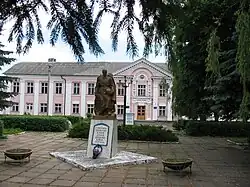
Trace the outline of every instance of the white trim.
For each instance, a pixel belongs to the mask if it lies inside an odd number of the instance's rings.
[[[152,106],[153,104],[153,110],[152,108],[153,112],[153,119],[151,120],[157,120],[158,112],[159,108],[158,103],[158,82],[155,80],[153,80],[153,92],[152,90],[153,96],[153,101]],[[156,109],[154,108],[157,107]]]
[[[39,113],[39,105],[40,107],[39,100],[40,86],[40,82],[39,80],[35,80],[34,83],[34,96],[33,109],[33,113],[34,115],[38,115]]]
[[[25,87],[25,81],[24,80],[20,80],[20,87],[19,91],[20,95],[19,102],[19,112],[22,116],[24,114],[24,110],[25,106],[24,102],[25,98],[24,99]]]
[[[72,101],[72,105],[75,104],[80,104],[80,101]]]
[[[168,72],[160,68],[144,58],[143,58],[136,60],[136,61],[128,66],[125,67],[113,73],[114,76],[123,72],[141,63],[143,63],[149,66],[150,67],[155,69],[163,74],[167,76],[172,77],[172,75]]]
[[[64,94],[66,94],[65,98],[66,96],[65,113],[67,115],[71,115],[71,101],[72,93],[72,89],[71,85],[72,87],[72,82],[69,81],[68,83],[66,80],[66,93]]]
[[[169,90],[170,90],[168,94],[169,94],[170,98],[168,101],[167,106],[167,112],[168,118],[167,116],[168,120],[168,121],[172,121],[173,119],[172,112],[173,114],[172,106],[173,108],[172,103],[173,105],[172,98],[172,83],[170,83],[170,87]]]
[[[87,116],[86,115],[86,106],[87,108],[86,103],[86,81],[82,81],[81,83],[82,87],[80,90],[81,98],[81,102],[80,115],[83,117]]]
[[[54,101],[53,97],[54,89],[53,90],[54,86],[53,84],[54,84],[53,80],[50,80],[49,84],[48,82],[49,90],[49,106],[47,106],[48,114],[51,115],[53,114],[53,108],[54,110],[53,103],[53,99]],[[53,79],[52,77],[51,79]]]

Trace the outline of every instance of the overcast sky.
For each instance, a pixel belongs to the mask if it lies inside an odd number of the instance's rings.
[[[10,65],[2,67],[2,70],[0,70],[0,75],[5,71],[12,65],[19,62],[29,61],[30,62],[46,62],[50,58],[55,58],[59,62],[75,62],[76,60],[67,44],[64,43],[59,39],[56,46],[52,47],[49,43],[49,37],[50,31],[46,30],[46,25],[50,18],[50,17],[43,12],[39,13],[43,27],[43,33],[45,41],[44,44],[41,45],[34,41],[33,45],[28,54],[24,55],[18,55],[16,54],[12,55],[16,58],[16,62],[14,62]],[[126,33],[122,33],[119,38],[119,44],[117,53],[112,51],[110,35],[111,30],[110,27],[112,20],[112,16],[108,15],[104,16],[100,27],[99,34],[99,42],[101,46],[105,53],[105,54],[98,58],[88,52],[88,46],[86,46],[86,52],[84,58],[86,62],[91,61],[112,61],[119,62],[119,61],[123,62],[134,61],[126,53]],[[5,29],[2,36],[0,36],[0,41],[6,46],[4,49],[15,51],[16,49],[16,43],[14,42],[10,43],[7,41],[10,29],[13,23],[9,22],[11,23],[5,25],[4,29]],[[139,47],[139,52],[140,56],[134,60],[142,57],[143,50],[144,44],[143,38],[141,34],[138,29],[134,29],[134,36]],[[165,56],[159,56],[155,57],[153,54],[149,56],[148,60],[152,62],[165,62]]]

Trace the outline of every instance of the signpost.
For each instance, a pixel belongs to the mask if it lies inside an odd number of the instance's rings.
[[[126,125],[134,125],[134,113],[126,113]]]

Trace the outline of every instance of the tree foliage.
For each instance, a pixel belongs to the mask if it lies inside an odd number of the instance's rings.
[[[47,29],[51,30],[50,39],[50,44],[55,45],[60,35],[64,42],[68,44],[79,61],[83,61],[83,55],[85,52],[85,47],[81,40],[84,39],[91,53],[97,56],[105,53],[98,42],[98,31],[101,20],[104,14],[109,14],[113,15],[113,20],[111,26],[112,31],[111,33],[112,45],[113,51],[117,50],[119,32],[125,31],[127,35],[127,53],[133,57],[138,56],[138,48],[133,34],[134,28],[138,25],[144,36],[145,42],[144,55],[146,56],[154,50],[157,55],[160,48],[165,47],[166,54],[171,41],[171,28],[170,24],[173,17],[178,15],[180,3],[175,0],[164,1],[160,0],[99,0],[73,0],[69,1],[65,0],[7,0],[0,2],[1,11],[0,14],[0,19],[6,22],[10,20],[15,20],[9,36],[9,41],[13,41],[16,37],[17,45],[16,53],[27,53],[32,46],[35,39],[42,44],[44,41],[41,22],[38,14],[38,10],[42,10],[46,13],[50,15],[51,18],[47,25]],[[136,2],[141,8],[141,13],[139,17],[136,16],[135,9]],[[94,10],[98,8],[99,10],[96,17],[94,17]],[[24,38],[27,42],[23,45]],[[125,9],[125,15],[121,14]]]
[[[246,1],[216,0],[212,1],[202,0],[188,0],[182,8],[186,19],[176,19],[175,40],[176,63],[173,67],[174,79],[175,110],[179,115],[191,118],[197,118],[203,114],[207,117],[214,116],[214,117],[229,120],[242,118],[246,120],[249,118],[249,81],[250,69],[249,46],[250,30],[249,3]]]
[[[55,46],[59,36],[68,44],[79,61],[84,61],[83,56],[87,47],[82,40],[87,44],[90,52],[97,56],[104,53],[98,42],[98,34],[100,22],[105,14],[111,14],[113,18],[111,25],[112,50],[117,51],[119,33],[123,32],[127,33],[127,54],[133,57],[138,56],[138,48],[133,33],[136,24],[144,37],[145,43],[143,55],[147,56],[151,53],[159,54],[162,48],[167,56],[173,72],[174,78],[173,92],[174,96],[174,108],[176,113],[194,119],[205,119],[211,116],[219,117],[228,120],[238,118],[249,119],[250,107],[250,15],[249,0],[170,0],[166,1],[160,0],[87,0],[74,0],[70,1],[62,0],[47,0],[47,4],[42,0],[6,0],[0,2],[0,20],[4,23],[10,20],[15,20],[9,36],[9,41],[17,40],[17,53],[27,53],[32,46],[35,39],[40,43],[44,42],[41,22],[37,11],[40,9],[49,14],[51,18],[46,27],[51,31],[50,38],[50,43]],[[140,16],[136,16],[135,9],[137,3],[141,9]],[[96,16],[93,15],[97,7],[99,11]],[[27,41],[23,46],[23,40]]]
[[[0,111],[8,107],[13,103],[7,99],[15,95],[15,94],[11,92],[7,92],[6,90],[8,86],[8,82],[12,81],[12,78],[4,76],[0,76]],[[0,42],[0,70],[2,69],[1,67],[7,64],[9,64],[15,60],[16,59],[12,58],[8,56],[14,52],[8,51],[3,50],[1,49],[5,46]],[[1,24],[0,26],[1,28]],[[1,32],[0,34],[1,36]]]

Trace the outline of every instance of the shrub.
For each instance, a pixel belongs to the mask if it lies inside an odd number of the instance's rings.
[[[232,122],[218,121],[220,122],[212,121],[192,121],[190,120],[187,125],[185,129],[185,130],[188,135],[195,136],[226,136],[231,137],[233,136],[238,137],[242,137],[247,136],[248,133],[246,132],[248,131],[245,127],[249,126],[250,124],[247,124],[247,126],[242,122]]]
[[[26,131],[39,131],[58,132],[62,132],[68,129],[68,124],[67,120],[63,117],[45,116],[38,116],[26,115],[20,116],[22,115],[17,116],[13,116],[9,115],[10,116],[1,116],[1,120],[5,121],[4,122],[5,128],[19,128]]]
[[[124,127],[122,126],[118,126],[118,139],[121,140],[136,140],[149,141],[170,142],[174,142],[178,141],[178,137],[170,131],[168,130],[163,129],[163,127],[149,126],[150,125],[146,126],[141,125],[137,126],[130,126],[128,125]],[[70,129],[69,134],[68,136],[72,138],[88,138],[90,124],[88,120],[86,120],[74,125],[72,129]]]
[[[182,120],[174,121],[173,126],[174,129],[177,130],[184,130],[188,124],[189,120],[184,120],[180,119]]]
[[[87,120],[83,120],[79,122],[78,123],[73,125],[73,128],[70,129],[68,135],[69,137],[74,138],[88,138],[90,126],[90,122]]]
[[[82,116],[72,116],[68,115],[62,116],[57,115],[59,116],[52,116],[55,117],[64,117],[68,119],[71,123],[72,125],[75,124],[79,123],[80,121],[84,119]]]
[[[118,129],[118,136],[119,140],[137,140],[148,141],[171,142],[177,142],[178,140],[178,138],[172,131],[163,129],[163,127],[161,126],[140,125],[128,126],[128,125],[124,127],[123,126],[119,126]]]

